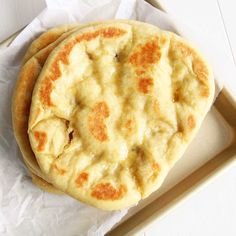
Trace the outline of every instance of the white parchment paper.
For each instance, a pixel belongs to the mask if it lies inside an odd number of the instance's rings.
[[[219,48],[214,43],[214,35],[209,35],[199,29],[193,30],[190,27],[158,10],[142,0],[102,0],[98,1],[84,0],[47,0],[47,8],[26,27],[16,38],[8,48],[4,48],[0,50],[0,109],[1,113],[0,118],[0,235],[25,235],[29,236],[46,235],[68,236],[75,235],[104,235],[115,223],[119,222],[122,217],[127,214],[127,210],[108,212],[102,211],[83,204],[67,196],[59,196],[46,193],[34,186],[31,181],[28,173],[22,161],[21,155],[13,135],[11,120],[11,98],[22,58],[30,42],[45,30],[58,25],[77,22],[81,23],[109,19],[134,19],[151,23],[161,28],[175,32],[176,27],[180,33],[195,43],[208,58],[214,70],[220,89],[222,88],[222,83],[218,80],[224,76],[224,69],[221,62]]]

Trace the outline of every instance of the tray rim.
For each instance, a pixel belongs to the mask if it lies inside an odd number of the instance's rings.
[[[233,130],[234,134],[234,139],[230,145],[225,149],[229,149],[231,146],[235,145],[235,152],[228,160],[224,162],[220,165],[207,177],[207,176],[198,182],[192,188],[188,189],[175,199],[168,204],[162,209],[158,212],[147,217],[144,223],[143,222],[125,231],[122,235],[133,235],[140,234],[144,232],[144,230],[148,228],[158,220],[166,215],[173,209],[177,207],[182,203],[189,198],[198,191],[200,190],[212,181],[230,168],[231,168],[235,165],[236,167],[236,118],[234,122],[230,122],[227,118],[226,121],[230,125]],[[221,97],[224,99],[230,104],[232,109],[236,112],[236,98],[231,91],[230,88],[224,87],[223,88],[217,97]],[[125,227],[124,224],[133,219],[138,213],[147,208],[150,204],[154,202],[167,193],[162,193],[162,195],[150,203],[132,216],[128,219],[118,226],[110,230],[106,235],[121,235],[122,232],[118,229],[122,229],[122,227]],[[8,46],[14,39],[23,29],[19,30],[6,39],[0,43],[0,49]],[[159,0],[145,0],[153,6],[164,12],[166,12],[162,5],[159,2]],[[167,192],[174,188],[183,181],[189,178],[188,177],[203,167],[201,166],[195,171],[186,177],[175,185],[169,190]],[[214,157],[202,166],[208,165],[206,164],[216,158]],[[216,106],[217,112],[219,106],[214,103],[212,106]],[[220,152],[217,156],[221,154]],[[225,118],[225,116],[222,117]]]

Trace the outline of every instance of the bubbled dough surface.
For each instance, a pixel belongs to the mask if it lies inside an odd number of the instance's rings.
[[[209,108],[212,101],[214,91],[213,78],[210,70],[198,52],[176,35],[169,32],[162,31],[155,27],[147,24],[130,21],[114,21],[87,28],[75,33],[56,48],[45,65],[37,82],[33,93],[29,124],[29,136],[32,148],[42,170],[56,187],[66,192],[77,199],[106,210],[120,209],[136,203],[142,198],[147,197],[160,186],[169,170],[180,157],[192,138]]]

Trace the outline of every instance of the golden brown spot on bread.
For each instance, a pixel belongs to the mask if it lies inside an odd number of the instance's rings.
[[[125,126],[128,130],[130,133],[134,128],[135,124],[134,120],[130,119],[126,122]]]
[[[57,171],[60,175],[64,175],[66,172],[67,171],[63,169],[58,167],[55,163],[53,166],[53,168],[57,170]]]
[[[101,117],[104,118],[108,117],[109,115],[109,108],[105,102],[99,102],[96,104],[95,105],[92,110],[95,114],[96,112],[96,115]]]
[[[98,140],[102,142],[108,140],[107,129],[106,125],[103,122],[103,121],[98,118],[94,116],[90,116],[88,121],[89,129],[89,130],[94,137]]]
[[[86,41],[90,41],[98,37],[99,35],[99,31],[94,31],[96,32],[88,33],[84,33],[84,34],[77,37],[76,40],[77,42]]]
[[[61,73],[59,65],[57,61],[55,60],[52,64],[51,71],[52,73],[50,77],[49,78],[53,81],[57,80],[61,75]],[[62,52],[60,52],[57,57],[58,61],[59,60]]]
[[[136,75],[141,75],[145,73],[145,71],[143,70],[136,69],[138,70],[135,71]]]
[[[158,38],[156,38],[152,40],[147,42],[148,43],[138,45],[134,50],[135,52],[130,56],[129,61],[132,64],[137,67],[145,67],[151,64],[157,63],[159,60],[161,56],[160,48],[158,44]]]
[[[89,130],[94,137],[98,140],[102,142],[108,140],[107,128],[104,122],[104,119],[108,117],[109,117],[109,108],[105,102],[99,102],[93,107],[92,112],[89,116],[88,120],[88,124]]]
[[[40,99],[43,104],[48,106],[52,106],[53,104],[50,97],[53,87],[52,81],[51,81],[50,77],[46,77],[45,80],[44,80],[39,92],[40,92]]]
[[[103,29],[102,28],[101,33],[104,38],[110,38],[120,36],[125,34],[126,32],[127,31],[117,28],[113,27],[109,27],[105,29]]]
[[[138,84],[138,90],[143,93],[145,94],[149,93],[153,85],[153,79],[149,78],[140,78]]]
[[[47,134],[45,132],[35,131],[34,134],[35,139],[39,142],[38,143],[37,151],[42,151],[46,148],[45,147],[47,140]]]
[[[208,88],[206,87],[207,88],[203,88],[201,92],[201,96],[206,98],[209,97],[210,93]]]
[[[193,115],[189,115],[187,120],[188,124],[188,126],[191,130],[192,129],[196,126],[196,122]]]
[[[118,200],[122,198],[124,198],[123,197],[127,191],[127,189],[125,185],[119,185],[121,186],[117,189],[113,187],[110,183],[100,183],[102,184],[98,184],[94,187],[91,195],[96,198],[100,200]]]
[[[86,41],[90,41],[94,39],[99,36],[106,38],[111,38],[121,36],[125,34],[126,32],[125,30],[113,27],[107,27],[109,28],[100,29],[94,32],[90,32],[79,35],[76,39],[77,42]]]
[[[88,181],[89,174],[85,172],[82,172],[76,179],[75,181],[78,187],[82,187],[84,184],[84,183]]]

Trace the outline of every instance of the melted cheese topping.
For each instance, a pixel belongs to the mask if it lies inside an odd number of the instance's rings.
[[[195,50],[177,36],[171,33],[162,31],[153,26],[142,23],[134,22],[130,23],[106,23],[79,31],[70,36],[52,52],[39,78],[34,90],[32,101],[29,124],[29,135],[32,148],[42,170],[50,179],[55,186],[80,200],[107,210],[118,209],[132,205],[142,198],[147,196],[159,187],[170,168],[182,154],[199,126],[211,103],[214,91],[212,74],[206,64]]]

